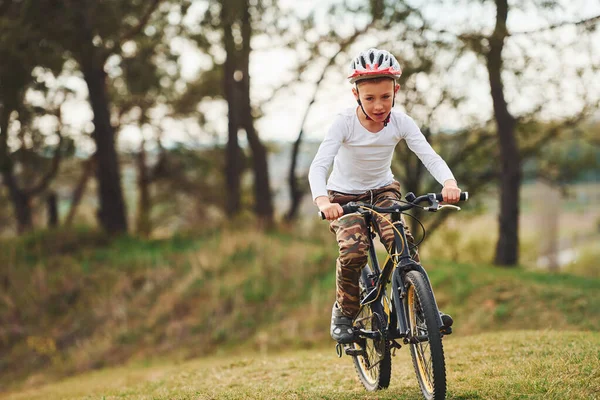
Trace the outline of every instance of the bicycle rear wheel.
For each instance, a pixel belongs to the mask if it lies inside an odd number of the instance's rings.
[[[407,313],[410,332],[412,337],[416,339],[410,345],[412,360],[422,393],[427,400],[445,399],[446,391],[446,382],[445,361],[442,342],[442,337],[438,325],[438,314],[431,291],[421,273],[415,271],[411,271],[406,274],[407,295],[406,299]]]
[[[391,363],[390,344],[387,335],[387,322],[385,317],[383,308],[380,302],[376,302],[368,306],[362,307],[354,322],[355,327],[368,331],[379,332],[379,339],[361,338],[356,342],[352,343],[350,347],[356,355],[353,355],[353,360],[358,377],[367,391],[374,391],[386,388],[389,386],[391,374]],[[370,272],[370,268],[366,266],[367,271],[363,271],[360,281],[361,299],[367,294],[372,285],[366,281],[366,277]]]

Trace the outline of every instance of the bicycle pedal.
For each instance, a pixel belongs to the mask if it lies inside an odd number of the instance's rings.
[[[341,358],[343,354],[342,348],[342,344],[341,343],[337,343],[336,346],[336,353],[339,359],[340,358]]]
[[[346,355],[355,356],[365,356],[365,352],[363,349],[359,349],[348,347],[345,349],[345,353]]]

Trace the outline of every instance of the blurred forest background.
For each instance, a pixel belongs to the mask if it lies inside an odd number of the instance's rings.
[[[474,311],[471,296],[480,296],[499,271],[507,269],[540,271],[576,280],[562,293],[585,302],[546,318],[573,329],[600,329],[589,304],[599,304],[581,282],[600,279],[600,111],[600,7],[595,1],[354,0],[303,1],[279,0],[0,0],[0,376],[0,389],[26,380],[32,385],[58,376],[157,355],[197,356],[247,341],[261,349],[292,344],[307,346],[327,339],[328,308],[331,304],[336,246],[324,223],[317,220],[306,178],[308,167],[336,111],[354,103],[345,75],[351,57],[367,47],[380,47],[394,53],[404,69],[396,107],[410,114],[456,175],[460,187],[472,195],[461,213],[416,214],[428,232],[422,247],[423,258],[441,266],[436,279],[445,308],[463,316],[468,333],[484,332],[498,317],[509,327],[519,327],[526,314],[519,304],[536,301],[525,280],[517,298],[502,292],[490,305],[494,312]],[[418,160],[401,142],[392,169],[405,190],[419,194],[441,191]],[[450,276],[459,266],[464,271],[478,272],[477,265],[490,267],[459,290]],[[282,329],[291,319],[295,334]],[[411,222],[417,238],[422,228]],[[263,316],[265,303],[273,314]]]

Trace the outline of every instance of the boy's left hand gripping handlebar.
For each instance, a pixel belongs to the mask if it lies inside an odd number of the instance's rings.
[[[355,204],[351,203],[349,203],[347,204],[342,206],[343,211],[343,215],[349,214],[355,212],[358,208]],[[323,220],[325,219],[325,215],[320,211],[319,210],[318,214],[321,220]]]

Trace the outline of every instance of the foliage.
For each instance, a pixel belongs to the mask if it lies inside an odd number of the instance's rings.
[[[538,178],[560,187],[577,182],[597,182],[600,177],[597,173],[597,166],[600,161],[600,151],[594,143],[594,138],[597,134],[599,124],[585,121],[571,128],[562,128],[552,140],[547,140],[540,144],[538,149],[530,156],[530,163],[526,167],[526,177],[533,179]],[[556,128],[557,123],[549,124],[528,124],[542,126],[527,130],[527,136],[531,137]]]
[[[42,11],[28,2],[23,3],[9,2],[0,9],[0,28],[2,35],[0,42],[0,51],[4,61],[0,67],[0,171],[2,175],[2,182],[8,190],[16,218],[17,233],[32,229],[32,214],[30,200],[44,192],[57,172],[61,157],[74,152],[74,143],[68,137],[65,141],[60,108],[69,95],[69,90],[57,84],[53,89],[46,81],[54,81],[56,76],[60,73],[65,57],[47,37],[40,26],[46,17]],[[53,121],[58,145],[48,146],[53,135],[43,129],[44,125],[49,126]]]
[[[56,147],[55,132],[41,131],[39,121],[58,118],[63,102],[73,96],[62,83],[81,79],[84,63],[105,71],[112,122],[127,152],[138,152],[143,145],[149,153],[179,146],[168,139],[174,132],[190,153],[206,146],[220,148],[225,133],[222,126],[226,54],[224,28],[229,22],[236,58],[245,54],[241,15],[248,10],[252,60],[275,50],[285,55],[288,68],[258,91],[252,88],[252,116],[258,119],[270,111],[266,103],[281,101],[282,96],[298,95],[307,84],[317,84],[314,100],[338,84],[350,56],[367,43],[389,49],[400,58],[404,70],[397,104],[413,115],[435,148],[444,156],[467,191],[479,192],[495,182],[498,172],[487,160],[498,155],[497,143],[490,137],[495,128],[484,120],[489,116],[484,104],[473,113],[463,107],[472,94],[457,84],[456,74],[472,70],[474,78],[480,78],[469,51],[488,49],[477,24],[461,33],[457,24],[452,31],[440,29],[424,7],[415,8],[407,2],[373,1],[363,3],[336,1],[303,12],[291,12],[276,1],[234,2],[223,12],[223,2],[153,1],[74,2],[45,0],[41,1],[4,2],[0,7],[0,53],[5,61],[0,67],[0,103],[20,109],[11,115],[10,155],[20,182],[37,182],[51,167],[50,159]],[[585,139],[572,138],[581,153],[565,153],[561,146],[536,146],[554,140],[553,129],[570,130],[577,124],[539,122],[550,112],[551,99],[523,92],[550,85],[558,91],[561,87],[556,79],[540,81],[546,75],[535,72],[549,64],[519,50],[543,36],[542,32],[516,32],[507,39],[507,87],[516,93],[524,93],[536,101],[518,118],[522,155],[535,159],[536,168],[543,167],[545,177],[567,182],[582,165],[582,159],[589,167],[593,150]],[[400,145],[393,170],[410,191],[428,191],[438,186],[423,177],[420,163]],[[188,181],[204,199],[232,194],[227,179],[215,178],[228,162],[223,156],[209,156],[213,163],[205,182]],[[94,151],[88,136],[91,126],[82,127],[62,126],[63,156]],[[149,178],[148,192],[162,192],[164,186],[184,203],[192,186],[164,181],[178,176],[171,172],[159,183]],[[447,114],[457,112],[464,116],[465,128],[446,135]],[[593,78],[594,68],[578,68],[576,72],[565,67],[570,80]],[[182,67],[191,53],[200,59],[198,73],[185,75]],[[159,215],[172,205],[152,195],[150,215]],[[241,174],[259,158],[239,153]],[[587,38],[594,24],[575,24],[575,29]],[[549,19],[559,2],[543,3]],[[582,103],[593,104],[593,95],[584,90]],[[478,13],[479,5],[471,1],[463,6]],[[525,10],[538,7],[539,3],[513,7]],[[432,218],[431,233],[443,221]],[[129,197],[128,209],[141,209]],[[152,164],[143,169],[153,178]],[[222,20],[227,15],[238,18],[233,22]],[[576,44],[583,55],[585,42]],[[550,50],[561,52],[557,43]],[[244,176],[243,185],[253,185]],[[549,34],[561,27],[548,28]],[[261,202],[245,201],[249,205]]]

